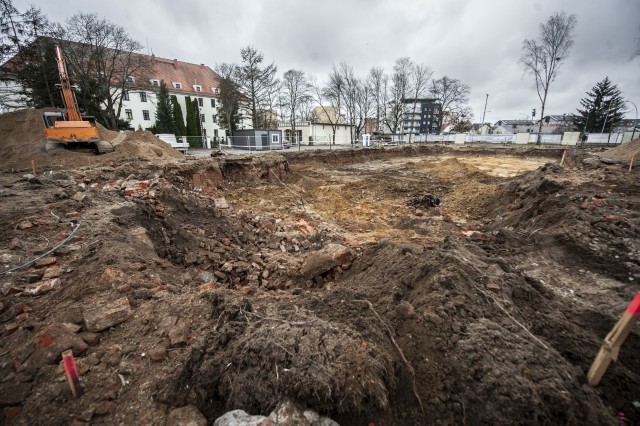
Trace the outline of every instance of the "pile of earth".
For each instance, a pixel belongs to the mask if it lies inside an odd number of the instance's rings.
[[[44,123],[42,117],[42,112],[59,111],[52,108],[43,109],[26,109],[0,114],[0,133],[3,137],[0,141],[0,155],[2,159],[1,170],[8,170],[14,169],[23,170],[31,169],[31,160],[35,161],[36,165],[40,171],[107,164],[125,159],[140,159],[147,160],[170,159],[180,159],[184,156],[148,132],[142,131],[119,133],[108,130],[98,124],[100,136],[106,141],[114,141],[115,152],[104,155],[96,156],[88,150],[71,151],[63,150],[47,152],[44,134]]]
[[[640,139],[636,139],[631,141],[624,143],[614,148],[606,150],[599,155],[603,158],[610,159],[628,163],[632,157],[636,159],[636,160],[640,161],[638,154],[640,153]]]

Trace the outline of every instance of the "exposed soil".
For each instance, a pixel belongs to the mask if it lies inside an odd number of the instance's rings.
[[[640,139],[636,139],[629,142],[621,145],[617,147],[604,151],[601,155],[602,157],[628,163],[632,159],[640,161],[640,143]]]
[[[287,397],[343,424],[614,424],[619,411],[633,424],[640,421],[637,404],[640,386],[640,333],[636,326],[598,387],[588,386],[585,375],[602,342],[640,286],[640,176],[623,165],[588,164],[583,168],[579,154],[570,155],[569,167],[559,167],[559,150],[411,148],[236,157],[188,161],[117,160],[100,166],[66,168],[31,179],[16,173],[0,173],[0,272],[46,253],[80,224],[71,241],[35,264],[0,276],[0,400],[6,424],[164,424],[171,410],[191,403],[210,421],[234,408],[265,415]],[[85,393],[77,400],[72,397],[60,361],[60,352],[73,348]],[[406,205],[428,194],[439,199],[439,205]]]

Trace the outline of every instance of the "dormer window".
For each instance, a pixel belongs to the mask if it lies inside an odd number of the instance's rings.
[[[214,94],[218,94],[220,93],[219,88],[215,87],[217,88],[212,88],[212,90]]]
[[[178,82],[174,82],[172,83],[175,89],[182,89],[182,84]]]
[[[135,78],[132,76],[127,76],[126,81],[126,82],[130,83],[134,83],[135,82]]]
[[[157,87],[160,86],[160,81],[157,79],[151,79],[150,81],[152,85]]]
[[[202,91],[202,87],[199,85],[194,85],[193,87],[196,92],[200,92]]]

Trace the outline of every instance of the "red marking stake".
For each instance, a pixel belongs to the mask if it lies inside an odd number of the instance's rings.
[[[62,357],[68,381],[73,395],[76,399],[82,395],[82,389],[80,384],[79,377],[75,362],[73,355],[72,350],[68,350],[62,353]]]

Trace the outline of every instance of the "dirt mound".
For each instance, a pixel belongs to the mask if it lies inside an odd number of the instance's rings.
[[[540,169],[526,174],[511,181],[490,198],[487,207],[487,216],[494,215],[503,219],[491,225],[490,229],[500,234],[515,233],[525,239],[544,240],[548,250],[552,250],[555,256],[572,265],[578,265],[593,270],[604,271],[625,283],[640,278],[640,259],[637,255],[640,236],[640,218],[636,213],[639,205],[634,200],[640,193],[637,177],[624,173],[622,169],[609,173],[606,180],[601,181],[601,170],[591,170],[592,180],[572,178],[571,172],[558,166],[550,164]]]
[[[216,319],[214,330],[192,353],[187,369],[183,370],[175,382],[184,386],[171,391],[173,402],[181,402],[180,397],[190,393],[202,396],[195,403],[207,414],[214,417],[233,407],[242,407],[251,412],[269,412],[274,402],[288,396],[325,412],[341,413],[359,411],[365,408],[387,409],[389,404],[389,377],[393,368],[387,346],[368,347],[361,334],[351,326],[331,319],[321,319],[311,311],[294,305],[303,305],[304,301],[299,297],[284,296],[267,302],[266,298],[250,299],[220,291],[208,294],[212,307],[211,317]]]
[[[26,170],[31,169],[31,160],[35,160],[36,165],[40,171],[51,169],[71,168],[94,165],[105,164],[111,161],[131,158],[148,160],[165,159],[181,159],[182,155],[148,132],[136,132],[128,133],[124,141],[117,147],[115,152],[106,155],[96,156],[88,150],[71,151],[63,150],[47,152],[45,148],[46,142],[43,134],[44,128],[42,113],[46,111],[57,111],[57,109],[47,108],[43,109],[24,109],[0,115],[0,157],[2,161],[0,169],[7,170],[11,169]],[[108,130],[98,124],[99,135],[106,140],[111,141],[119,137],[119,133]]]
[[[605,151],[600,154],[599,153],[600,157],[629,163],[631,157],[636,157],[636,161],[640,161],[639,156],[640,158],[640,139],[636,139],[625,143],[619,146]]]
[[[134,132],[127,132],[126,136],[122,142],[114,144],[114,152],[102,156],[98,156],[101,162],[105,162],[116,159],[137,159],[146,160],[169,159],[183,159],[184,157],[181,153],[173,149],[166,143],[161,140],[148,131],[136,131]]]

